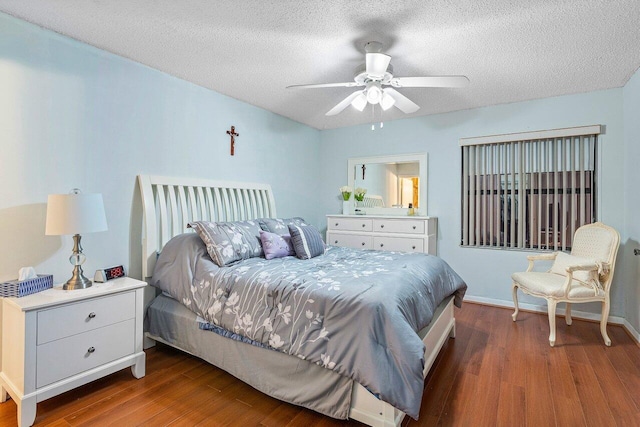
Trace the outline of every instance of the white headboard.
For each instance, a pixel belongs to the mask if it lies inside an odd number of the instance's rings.
[[[187,223],[200,220],[217,221],[233,221],[253,219],[265,217],[276,217],[276,208],[271,186],[266,184],[219,181],[201,179],[138,175],[138,181],[141,194],[144,219],[142,241],[143,248],[142,267],[143,278],[151,277],[155,265],[157,254],[171,238],[187,231]]]

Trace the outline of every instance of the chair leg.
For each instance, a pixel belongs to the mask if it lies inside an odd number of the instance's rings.
[[[514,304],[515,310],[513,314],[512,313],[512,318],[514,322],[516,321],[519,310],[517,294],[517,290],[518,290],[517,284],[514,283],[512,287],[512,291]]]
[[[549,299],[551,300],[547,300],[548,306],[548,313],[550,330],[549,341],[551,347],[554,347],[556,338],[556,309],[557,301]]]
[[[567,326],[572,324],[571,309],[571,303],[568,302],[566,303],[565,318]]]
[[[606,346],[611,346],[611,341],[607,333],[606,326],[607,328],[608,317],[610,309],[610,303],[608,298],[602,302],[603,306],[602,311],[602,316],[600,324],[600,328],[603,339]]]

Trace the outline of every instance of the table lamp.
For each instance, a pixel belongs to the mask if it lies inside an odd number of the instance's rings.
[[[48,196],[45,235],[73,235],[74,245],[72,254],[68,261],[74,266],[72,276],[62,287],[66,290],[91,288],[92,282],[83,275],[82,265],[86,259],[82,251],[80,234],[103,231],[107,231],[107,225],[102,194],[85,194],[74,188],[69,194],[53,194]]]

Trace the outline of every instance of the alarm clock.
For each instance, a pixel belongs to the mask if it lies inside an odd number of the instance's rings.
[[[113,279],[124,277],[125,275],[124,267],[121,265],[117,266],[111,267],[110,268],[98,269],[94,276],[94,282],[99,283],[103,283]]]

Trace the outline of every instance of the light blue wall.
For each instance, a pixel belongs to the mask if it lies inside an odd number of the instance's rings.
[[[106,52],[69,39],[0,13],[0,279],[15,279],[19,266],[34,265],[40,273],[53,273],[59,282],[71,275],[71,267],[67,260],[71,252],[71,237],[44,237],[45,204],[49,193],[66,193],[73,187],[104,194],[109,232],[84,235],[83,241],[88,260],[84,270],[91,276],[97,267],[125,263],[139,256],[136,242],[130,244],[131,231],[140,219],[139,212],[131,212],[137,197],[135,176],[140,173],[270,183],[273,188],[280,216],[301,215],[313,222],[322,221],[322,215],[313,207],[317,199],[313,189],[319,180],[319,131],[274,114]],[[229,137],[224,133],[232,124],[240,134],[234,158],[229,155]]]
[[[623,95],[624,130],[625,146],[625,211],[628,236],[627,245],[630,249],[626,251],[624,261],[637,270],[639,257],[633,256],[632,248],[640,248],[640,120],[640,70],[636,72],[624,87]],[[637,275],[633,284],[629,286],[629,291],[625,299],[626,305],[626,319],[636,330],[640,332],[640,284]]]
[[[424,152],[428,152],[428,214],[438,217],[438,253],[469,283],[468,295],[512,302],[510,273],[526,269],[526,252],[463,248],[459,247],[460,231],[460,158],[459,138],[597,124],[606,125],[606,133],[600,137],[600,152],[601,164],[599,203],[600,210],[599,219],[624,233],[624,141],[622,115],[622,89],[603,91],[537,100],[384,123],[384,128],[373,131],[367,125],[325,131],[321,133],[322,184],[319,196],[324,213],[337,213],[341,209],[336,189],[347,181],[347,161],[348,157]],[[625,290],[635,289],[635,283],[628,281],[624,266],[617,271],[612,296],[612,316],[624,316],[624,301]],[[544,300],[522,297],[524,302],[544,305]],[[599,307],[580,306],[577,310],[597,311]]]

